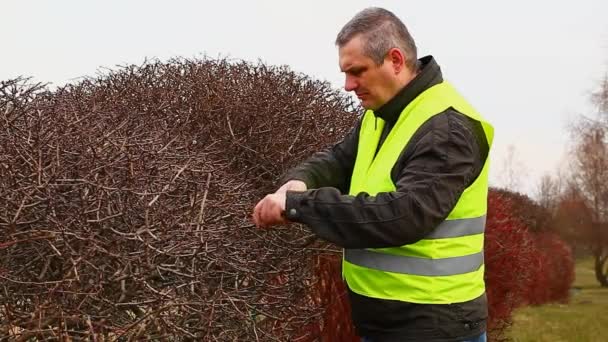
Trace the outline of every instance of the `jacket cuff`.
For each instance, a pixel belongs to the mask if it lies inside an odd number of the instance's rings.
[[[287,191],[286,194],[285,215],[288,220],[292,222],[300,222],[301,212],[301,204],[303,200],[307,194],[307,191]]]

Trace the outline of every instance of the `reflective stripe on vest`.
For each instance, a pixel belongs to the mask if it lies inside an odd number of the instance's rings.
[[[416,243],[399,247],[372,249],[348,249],[344,251],[343,274],[348,286],[353,292],[369,297],[429,304],[439,304],[461,302],[473,299],[485,292],[484,275],[483,244],[487,205],[488,169],[489,157],[485,163],[479,176],[462,194],[444,222],[434,228],[430,234]],[[381,147],[376,149],[385,123],[370,111],[365,112],[361,127],[357,156],[351,179],[350,195],[354,196],[364,191],[374,197],[377,193],[395,191],[391,171],[402,151],[419,127],[432,117],[451,107],[463,114],[481,123],[488,142],[488,147],[492,145],[493,129],[458,93],[450,84],[443,82],[428,89],[406,106]]]
[[[478,270],[483,263],[483,253],[479,252],[462,256],[433,259],[416,256],[400,255],[380,252],[387,249],[346,249],[344,252],[344,260],[357,265],[388,272],[429,276],[442,276],[472,272]],[[466,219],[446,220],[435,229],[424,240],[429,240],[450,238],[482,234],[484,230],[486,219],[486,215],[476,218]]]
[[[361,266],[377,270],[388,272],[414,275],[429,276],[446,276],[473,272],[479,269],[483,264],[484,260],[483,251],[469,255],[456,257],[437,259],[431,259],[388,254],[380,253],[370,249],[346,249],[344,253],[344,258],[349,262]]]
[[[442,223],[429,234],[425,239],[437,239],[455,237],[479,234],[483,233],[485,229],[486,217],[485,215],[480,217],[474,218],[447,220]]]
[[[434,258],[423,258],[418,256],[383,253],[381,249],[344,249],[344,260],[353,264],[378,270],[389,272],[430,276],[442,276],[472,272],[476,271],[483,263],[483,252],[479,252],[462,256],[433,259]],[[425,237],[425,240],[431,240],[483,234],[487,216],[483,216],[469,219],[447,220],[442,223],[429,235]]]

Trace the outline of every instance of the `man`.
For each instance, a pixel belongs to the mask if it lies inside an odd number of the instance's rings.
[[[343,27],[337,38],[340,68],[345,74],[345,90],[355,92],[366,112],[345,139],[327,151],[318,153],[288,173],[282,186],[273,194],[269,194],[256,205],[252,216],[257,226],[264,227],[290,222],[304,223],[317,235],[344,248],[343,272],[352,305],[352,318],[358,333],[366,341],[485,341],[487,306],[484,281],[483,245],[488,183],[488,155],[494,130],[443,78],[439,67],[431,55],[417,60],[416,45],[403,23],[391,12],[380,8],[368,8],[359,13]]]

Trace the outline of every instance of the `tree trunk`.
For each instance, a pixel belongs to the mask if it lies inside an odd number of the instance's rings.
[[[600,283],[602,287],[608,287],[608,268],[606,262],[608,259],[608,249],[600,247],[596,250],[595,257],[595,272],[596,278]]]

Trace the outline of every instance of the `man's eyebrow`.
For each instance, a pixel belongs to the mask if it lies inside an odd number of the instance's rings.
[[[361,66],[351,66],[353,65],[349,66],[344,69],[342,69],[342,72],[346,73],[349,72],[356,72],[360,71],[365,67]]]

